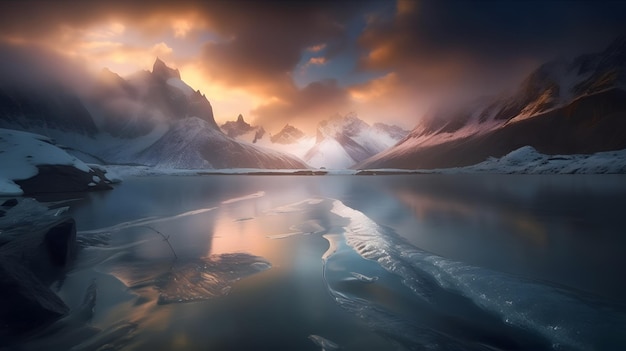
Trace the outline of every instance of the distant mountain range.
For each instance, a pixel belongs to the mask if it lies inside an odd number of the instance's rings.
[[[162,61],[157,58],[152,70],[139,72],[125,79],[107,69],[103,70],[91,90],[87,93],[74,91],[69,87],[52,83],[35,87],[16,84],[0,84],[0,127],[33,132],[54,138],[76,156],[89,162],[106,163],[129,163],[170,168],[308,168],[304,162],[293,156],[240,142],[222,133],[215,121],[211,105],[205,96],[182,81],[178,71],[170,68]]]
[[[626,148],[626,37],[620,37],[601,53],[582,55],[570,61],[562,60],[545,63],[528,76],[515,92],[495,97],[480,97],[460,105],[438,109],[431,112],[398,144],[387,150],[357,164],[353,168],[440,168],[472,165],[484,161],[489,157],[499,157],[528,144],[544,154],[585,154]]]
[[[252,126],[244,120],[243,116],[239,115],[236,121],[228,121],[220,127],[226,134],[239,140],[254,143],[272,149],[291,153],[301,158],[309,165],[316,168],[345,169],[392,146],[409,133],[400,127],[378,123],[371,126],[357,117],[356,113],[350,113],[344,116],[338,114],[318,123],[315,137],[308,136],[296,127],[287,124],[276,134],[267,136],[264,128],[260,126]]]
[[[0,79],[0,127],[37,133],[53,139],[69,153],[89,163],[137,164],[167,168],[318,168],[341,169],[349,167],[363,169],[382,168],[424,169],[468,166],[482,162],[491,157],[500,157],[527,145],[544,154],[588,154],[626,148],[626,38],[622,36],[601,52],[583,55],[573,59],[548,62],[531,73],[515,91],[497,96],[482,96],[459,103],[450,103],[429,111],[410,132],[398,127],[379,123],[370,126],[353,113],[333,116],[319,123],[314,137],[289,124],[273,135],[263,127],[248,124],[242,115],[220,126],[215,122],[212,107],[207,97],[181,80],[180,73],[157,58],[151,71],[142,71],[125,78],[105,69],[87,90],[80,91],[59,81],[44,79],[37,83]]]

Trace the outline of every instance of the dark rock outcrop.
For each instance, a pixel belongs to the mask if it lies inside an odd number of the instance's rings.
[[[43,85],[35,87],[31,86],[12,85],[8,86],[0,86],[0,127],[17,128],[24,130],[37,130],[56,129],[67,132],[74,132],[80,134],[92,136],[97,133],[97,127],[91,115],[75,92],[68,88],[61,85]]]
[[[10,208],[14,207],[18,204],[18,200],[14,198],[10,199],[8,199],[3,202],[0,206],[4,208]]]
[[[76,252],[76,229],[74,220],[70,218],[60,218],[42,227],[36,225],[19,227],[8,242],[0,244],[0,312],[0,345],[19,335],[49,324],[68,313],[69,309],[65,304],[48,286],[54,281],[62,278],[67,266],[74,257]]]
[[[77,192],[101,190],[107,190],[112,189],[111,185],[111,181],[107,179],[103,172],[97,169],[92,169],[88,172],[82,171],[74,167],[65,165],[38,165],[38,174],[30,178],[23,180],[15,180],[14,182],[23,189],[24,194],[58,193],[65,192]]]
[[[235,138],[241,135],[249,132],[257,128],[252,126],[246,122],[241,114],[239,114],[236,121],[228,121],[221,125],[220,127],[224,132],[227,135],[232,138]]]

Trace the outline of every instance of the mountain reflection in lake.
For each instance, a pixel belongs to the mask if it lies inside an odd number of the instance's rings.
[[[626,265],[622,211],[626,206],[626,178],[622,176],[528,176],[412,175],[364,177],[350,176],[210,176],[130,178],[110,192],[90,194],[69,210],[76,219],[83,248],[73,269],[59,285],[58,293],[74,311],[65,321],[23,343],[22,350],[48,345],[61,349],[206,350],[425,350],[609,350],[626,348],[626,282],[620,269]],[[96,296],[89,293],[95,279]]]

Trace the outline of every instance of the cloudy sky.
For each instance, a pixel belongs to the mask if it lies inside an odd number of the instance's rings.
[[[497,92],[514,87],[526,74],[546,60],[600,50],[617,36],[626,34],[625,20],[626,2],[576,1],[336,1],[291,2],[287,1],[108,1],[5,1],[0,4],[0,48],[4,65],[12,64],[11,73],[20,73],[21,60],[9,52],[16,47],[31,48],[32,61],[46,69],[67,72],[56,66],[79,67],[96,72],[106,67],[123,76],[141,70],[150,69],[157,56],[181,72],[184,81],[207,95],[219,124],[240,114],[274,132],[287,123],[309,130],[317,121],[338,113],[343,114],[353,111],[368,122],[385,121],[412,128],[431,104],[444,98]]]

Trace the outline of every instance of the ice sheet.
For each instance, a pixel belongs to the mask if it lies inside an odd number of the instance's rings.
[[[95,234],[115,232],[125,229],[135,227],[147,226],[149,224],[156,223],[173,220],[189,216],[205,213],[213,210],[218,207],[211,207],[209,208],[203,208],[190,211],[171,216],[161,217],[148,217],[126,222],[119,223],[115,225],[108,227],[90,230],[86,230],[77,232],[77,234],[83,235],[88,234]]]
[[[323,199],[315,198],[311,198],[289,204],[281,206],[265,211],[266,214],[270,215],[274,215],[286,213],[290,213],[304,211],[307,207],[307,205],[314,205],[323,202]]]
[[[239,197],[233,198],[223,201],[222,200],[222,204],[229,204],[241,201],[253,199],[261,197],[265,195],[265,191],[260,191],[255,193]]]
[[[203,258],[179,259],[172,262],[160,261],[156,262],[146,261],[137,262],[131,259],[118,259],[110,263],[110,268],[104,268],[131,289],[140,289],[146,287],[152,287],[159,292],[158,303],[165,304],[198,301],[210,299],[226,295],[230,292],[233,283],[245,277],[271,268],[271,264],[263,258],[243,253],[214,255]]]
[[[309,338],[315,345],[320,346],[322,351],[327,351],[336,350],[340,348],[339,345],[330,340],[320,336],[312,334],[308,336],[308,340]]]
[[[318,220],[308,220],[301,223],[294,225],[289,228],[292,231],[286,233],[271,235],[266,236],[271,239],[281,239],[293,236],[300,235],[320,234],[324,233],[328,230],[320,224]]]
[[[413,290],[415,294],[431,304],[438,300],[438,294],[432,295],[437,291],[463,295],[482,308],[499,316],[504,323],[537,333],[550,340],[556,349],[584,350],[597,348],[599,341],[621,345],[626,344],[626,338],[621,331],[626,330],[626,314],[617,306],[588,297],[584,297],[563,287],[556,287],[541,282],[533,281],[447,259],[411,246],[389,230],[380,226],[361,212],[348,207],[336,200],[333,204],[332,212],[350,221],[344,228],[345,242],[363,257],[377,262],[388,271],[403,278],[403,283]]]

